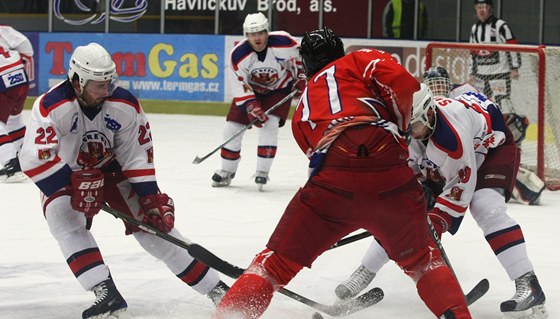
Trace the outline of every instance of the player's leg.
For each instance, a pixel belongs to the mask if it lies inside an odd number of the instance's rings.
[[[546,315],[545,302],[545,297],[534,271],[526,250],[525,239],[520,226],[507,213],[506,201],[511,197],[520,160],[520,151],[513,140],[513,136],[509,133],[503,146],[489,152],[483,164],[479,169],[477,187],[470,205],[470,209],[474,219],[482,230],[490,246],[511,279],[515,280],[516,292],[514,296],[501,304],[501,310],[507,315],[516,315],[528,312],[534,314],[534,318],[541,318],[541,315]]]
[[[93,305],[83,312],[83,318],[90,318],[105,314],[118,313],[126,310],[127,304],[115,286],[108,267],[104,262],[100,251],[91,233],[88,229],[88,223],[84,214],[73,210],[70,203],[70,195],[60,193],[44,199],[45,215],[50,232],[57,241],[71,271],[85,290],[94,292],[96,299]]]
[[[185,249],[154,235],[141,231],[137,228],[127,225],[127,234],[132,233],[135,238],[144,249],[153,256],[161,261],[181,280],[191,287],[200,294],[206,295],[216,304],[223,295],[227,289],[226,283],[221,282],[218,273],[203,263],[193,258]],[[131,185],[121,174],[109,177],[105,181],[105,199],[110,206],[115,208],[138,219],[142,218],[142,211],[139,204],[138,197],[133,191]],[[177,229],[173,228],[169,234],[187,242],[191,241],[183,237]]]
[[[28,90],[28,85],[22,85],[5,91],[0,93],[0,164],[2,164],[0,171],[0,182],[6,182],[10,183],[28,180],[21,169],[17,155],[21,147],[25,130],[21,115]]]
[[[304,266],[309,267],[316,258],[338,239],[354,229],[345,222],[349,198],[346,193],[334,192],[319,185],[308,182],[303,188],[298,191],[287,207],[275,230],[271,236],[265,250],[258,254],[244,274],[237,279],[217,308],[214,318],[258,318],[264,313],[271,301],[273,293],[288,283]],[[329,222],[333,220],[338,222]]]
[[[352,273],[350,277],[336,287],[335,292],[336,296],[341,299],[348,299],[356,296],[368,286],[373,280],[381,268],[390,260],[385,251],[376,240],[373,240],[367,251],[362,258],[360,266]]]
[[[269,115],[269,119],[259,130],[257,154],[257,162],[255,178],[255,183],[262,187],[262,185],[266,184],[269,179],[269,173],[274,159],[276,155],[278,141],[279,125],[280,118],[274,115]]]
[[[538,314],[547,312],[544,305],[545,296],[536,276],[527,252],[525,240],[521,227],[507,213],[507,209],[503,195],[496,189],[485,188],[476,191],[470,206],[470,210],[474,219],[482,230],[487,241],[510,278],[515,281],[516,291],[515,296],[501,304],[501,311],[505,313],[513,313],[526,312]]]
[[[267,183],[270,177],[268,177],[273,161],[275,157],[278,143],[278,136],[279,128],[284,126],[286,120],[290,109],[291,100],[288,100],[268,114],[268,120],[259,131],[259,137],[257,153],[257,164],[255,178],[255,182],[261,191],[263,185]],[[260,101],[264,110],[267,111],[283,99],[289,93],[282,91],[273,92],[266,95],[257,95],[257,97]]]
[[[243,132],[221,148],[221,159],[222,165],[221,169],[216,170],[212,177],[212,187],[220,187],[229,186],[236,173],[241,157],[241,150],[243,137],[245,132]],[[247,113],[233,102],[232,102],[226,119],[226,123],[224,127],[222,136],[224,141],[230,138],[244,127],[249,124]]]

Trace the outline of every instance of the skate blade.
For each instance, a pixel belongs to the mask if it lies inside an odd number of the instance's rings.
[[[126,308],[124,309],[118,310],[114,312],[113,312],[106,318],[109,319],[131,319],[133,318],[130,313],[125,310],[127,310]]]
[[[542,304],[533,307],[529,309],[521,311],[508,312],[504,313],[503,319],[544,319],[548,318],[548,314],[544,304]]]

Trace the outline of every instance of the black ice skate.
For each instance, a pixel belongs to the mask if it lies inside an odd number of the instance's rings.
[[[223,187],[228,186],[231,184],[231,180],[235,177],[235,172],[229,172],[221,169],[216,171],[212,177],[213,182],[212,185],[214,187]]]
[[[25,181],[27,180],[27,178],[21,169],[19,161],[17,157],[14,157],[7,163],[4,166],[0,171],[0,182],[9,183],[15,183]]]
[[[504,302],[500,305],[501,310],[504,314],[504,318],[543,319],[549,317],[548,316],[545,306],[545,295],[541,288],[537,278],[533,271],[531,271],[518,278],[515,280],[516,290],[516,294],[511,299]]]
[[[215,306],[217,306],[229,288],[224,282],[220,281],[211,291],[207,293],[207,297],[212,301]]]
[[[264,185],[267,184],[268,180],[269,180],[268,176],[268,172],[257,171],[255,175],[255,183],[256,183],[259,190],[260,191],[261,191]]]
[[[362,265],[360,265],[358,269],[354,271],[350,277],[342,283],[336,287],[335,292],[338,298],[345,300],[356,296],[370,284],[376,275],[374,272],[370,272],[367,268]]]
[[[96,299],[93,305],[82,313],[82,319],[91,319],[104,318],[111,316],[118,318],[127,310],[127,304],[115,286],[114,281],[110,278],[93,287],[93,292],[95,293]]]

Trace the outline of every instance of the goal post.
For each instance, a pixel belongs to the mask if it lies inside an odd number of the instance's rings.
[[[484,54],[489,55],[509,52],[511,56],[519,54],[521,58],[521,65],[519,69],[519,77],[511,79],[511,103],[510,108],[517,114],[527,116],[530,122],[525,139],[521,144],[522,154],[521,162],[523,166],[533,171],[546,182],[548,189],[555,190],[560,189],[560,48],[550,48],[543,46],[495,44],[483,44],[432,42],[427,45],[426,52],[426,69],[433,66],[440,66],[446,68],[453,84],[460,84],[473,81],[472,75],[473,55]],[[485,65],[487,69],[491,66]]]

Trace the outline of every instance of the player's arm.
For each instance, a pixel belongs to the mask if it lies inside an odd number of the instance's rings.
[[[174,226],[174,201],[165,193],[160,192],[156,179],[154,163],[154,153],[151,128],[146,116],[139,104],[134,108],[129,108],[127,113],[131,118],[118,132],[115,137],[115,152],[117,159],[121,165],[123,174],[130,182],[134,190],[139,195],[139,203],[144,212],[143,221],[165,232],[170,232]]]
[[[476,187],[477,179],[477,165],[473,146],[469,139],[467,138],[460,141],[462,150],[461,154],[448,152],[444,164],[438,169],[446,181],[441,194],[436,199],[435,209],[447,214],[452,218],[449,220],[448,231],[453,234],[456,232],[472,199]]]
[[[35,101],[31,114],[30,120],[27,126],[23,144],[19,154],[20,164],[24,172],[40,189],[47,197],[59,190],[70,184],[70,177],[72,170],[68,164],[59,156],[59,130],[50,113],[44,117],[41,113],[41,100],[40,98]]]

